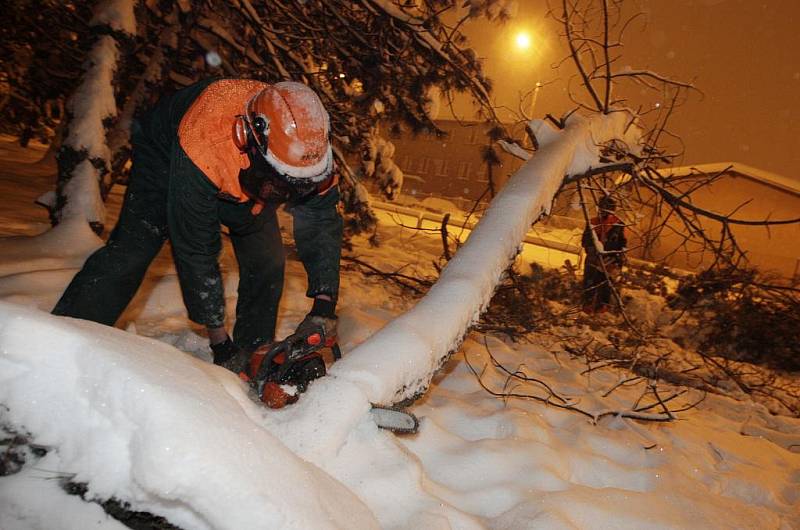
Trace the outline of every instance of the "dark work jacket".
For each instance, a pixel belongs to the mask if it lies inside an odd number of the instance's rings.
[[[627,243],[624,225],[621,220],[613,214],[606,214],[599,217],[592,218],[590,222],[592,226],[587,225],[582,236],[582,246],[590,256],[596,256],[591,230],[593,229],[598,239],[603,245],[603,251],[610,254],[603,255],[606,259],[605,263],[614,263],[621,266],[624,260],[624,253]]]
[[[169,181],[157,183],[167,195],[168,222],[169,234],[185,304],[191,320],[209,327],[221,327],[224,322],[224,295],[218,259],[221,248],[221,227],[220,210],[222,202],[228,203],[227,213],[233,210],[238,218],[255,217],[261,208],[274,209],[285,201],[293,217],[295,245],[308,276],[307,296],[326,294],[337,300],[339,285],[339,268],[342,234],[342,220],[337,208],[339,195],[337,186],[327,189],[324,194],[312,193],[301,196],[291,193],[273,197],[267,204],[256,206],[252,200],[245,202],[225,195],[209,176],[199,169],[180,144],[178,131],[182,118],[205,89],[217,80],[204,80],[160,99],[156,106],[139,120],[141,141],[147,141],[157,146],[163,156],[162,163],[169,163]],[[133,135],[134,149],[137,136]],[[281,188],[285,183],[277,182]]]

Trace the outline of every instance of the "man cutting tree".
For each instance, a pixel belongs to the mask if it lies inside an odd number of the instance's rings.
[[[268,84],[251,80],[224,79],[202,81],[161,99],[157,105],[132,125],[133,164],[121,215],[105,246],[91,255],[60,298],[52,313],[113,325],[135,295],[148,267],[168,238],[171,244],[184,302],[191,320],[206,326],[214,362],[237,372],[243,371],[253,350],[273,340],[284,277],[284,253],[275,209],[285,202],[293,216],[295,245],[308,276],[307,296],[313,298],[313,306],[292,337],[303,339],[322,330],[327,337],[335,337],[342,221],[337,209],[339,196],[330,142],[329,116],[318,96],[303,84],[291,82]],[[218,259],[221,248],[221,225],[227,226],[240,272],[235,323],[232,340],[225,329],[225,301]]]

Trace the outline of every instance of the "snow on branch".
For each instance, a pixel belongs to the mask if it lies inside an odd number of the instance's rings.
[[[86,150],[90,158],[100,158],[107,161],[111,158],[105,139],[105,128],[102,122],[107,118],[116,116],[117,111],[112,84],[118,58],[117,44],[113,37],[106,35],[100,37],[89,53],[88,66],[82,81],[67,105],[74,118],[70,123],[69,135],[63,143],[77,150]]]
[[[134,0],[106,0],[98,4],[95,9],[93,17],[90,22],[90,26],[98,26],[105,25],[116,31],[119,31],[133,36],[136,32],[136,21],[134,11]]]
[[[503,140],[499,140],[498,143],[501,148],[506,152],[522,160],[529,160],[532,154],[521,147],[516,143]]]

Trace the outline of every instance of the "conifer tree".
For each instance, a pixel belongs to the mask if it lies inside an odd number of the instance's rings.
[[[283,0],[158,1],[104,0],[87,6],[88,2],[47,3],[55,18],[68,11],[82,14],[75,26],[76,39],[82,46],[62,45],[87,65],[82,76],[53,97],[67,102],[67,133],[60,157],[58,195],[53,207],[55,222],[76,212],[77,203],[88,222],[102,224],[101,209],[96,204],[122,174],[128,150],[125,126],[135,112],[161,95],[210,76],[245,77],[271,82],[289,79],[306,83],[319,94],[331,116],[334,147],[343,182],[343,196],[351,200],[346,209],[355,215],[352,227],[364,227],[374,221],[362,181],[371,175],[382,180],[379,187],[396,193],[403,175],[383,152],[382,171],[368,172],[369,160],[361,156],[386,142],[376,131],[397,132],[398,126],[414,131],[440,132],[429,114],[432,90],[436,87],[448,102],[456,92],[468,93],[483,110],[485,119],[494,119],[490,101],[491,84],[462,31],[464,24],[477,19],[503,20],[509,16],[507,0]],[[114,108],[75,108],[88,81],[106,96],[97,104],[109,103],[108,94],[113,93]],[[70,135],[90,113],[96,145],[75,144]],[[72,185],[76,166],[91,171],[98,189]],[[97,51],[101,41],[108,50],[112,38],[116,55],[99,69]],[[135,21],[135,27],[125,28],[110,15],[124,13],[126,22]],[[35,51],[47,45],[32,35],[26,45]],[[17,0],[10,3],[20,15],[26,2]],[[102,89],[97,82],[102,73],[102,82],[111,86]],[[106,137],[101,140],[98,118]],[[83,185],[93,179],[82,178]]]

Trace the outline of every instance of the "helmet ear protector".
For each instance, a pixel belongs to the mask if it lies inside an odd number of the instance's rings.
[[[234,143],[241,153],[245,153],[247,150],[249,139],[252,134],[244,116],[240,115],[237,115],[233,126],[233,137]]]
[[[269,124],[267,119],[263,116],[259,115],[251,120],[245,115],[237,115],[233,128],[233,136],[234,142],[238,149],[243,153],[254,143],[262,155],[266,155],[268,140]]]

